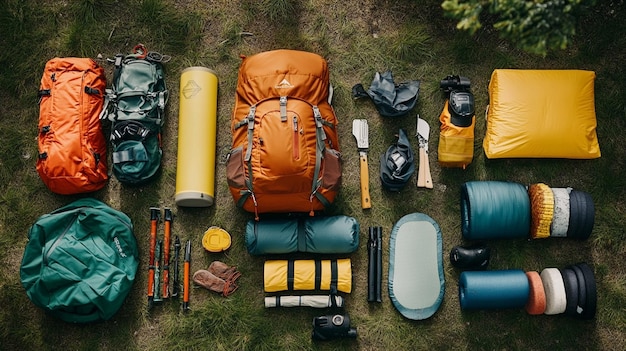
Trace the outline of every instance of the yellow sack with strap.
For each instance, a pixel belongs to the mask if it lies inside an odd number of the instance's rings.
[[[470,90],[471,84],[469,78],[456,75],[452,75],[444,78],[440,83],[440,87],[447,96],[443,109],[440,115],[440,135],[438,149],[438,160],[441,167],[457,167],[465,169],[473,160],[475,115],[475,102],[473,94]]]
[[[468,126],[457,126],[451,120],[451,114],[448,107],[449,101],[446,100],[444,107],[440,116],[440,136],[438,148],[438,158],[439,164],[443,167],[459,167],[464,169],[473,161],[475,115],[471,117],[471,124]]]
[[[352,286],[351,262],[349,258],[344,259],[330,260],[269,260],[265,262],[264,269],[264,286],[265,292],[291,291],[294,290],[324,290],[334,292],[341,291],[339,292],[350,293]]]

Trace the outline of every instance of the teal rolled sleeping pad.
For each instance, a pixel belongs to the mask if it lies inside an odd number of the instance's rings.
[[[461,220],[462,234],[465,239],[476,240],[513,238],[526,238],[530,235],[531,215],[531,205],[526,186],[518,183],[499,181],[471,181],[463,184],[461,188]]]
[[[509,270],[481,271],[465,271],[461,273],[459,280],[459,299],[461,309],[501,309],[524,308],[529,297],[530,291],[530,284],[524,271],[519,269],[513,269]]]
[[[340,216],[317,217],[307,217],[292,219],[276,219],[256,221],[249,220],[246,227],[245,242],[248,252],[253,255],[274,254],[283,254],[297,252],[328,254],[344,254],[353,252],[358,248],[360,225],[354,217],[339,215]]]

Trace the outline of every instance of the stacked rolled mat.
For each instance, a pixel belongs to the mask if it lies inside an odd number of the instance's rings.
[[[471,181],[463,184],[461,188],[461,220],[462,234],[464,238],[474,240],[513,238],[531,238],[535,239],[553,237],[563,237],[579,239],[587,239],[591,234],[594,223],[595,210],[592,198],[589,193],[568,188],[552,188],[542,183],[533,184],[527,187],[519,183],[498,181]]]
[[[539,273],[535,271],[525,272],[519,269],[486,271],[465,271],[461,273],[459,281],[459,298],[461,309],[467,310],[486,309],[505,309],[524,308],[529,315],[552,315],[563,314],[587,320],[594,318],[597,306],[597,294],[595,277],[592,268],[584,262],[571,265],[561,269],[555,268],[545,268]]]
[[[355,218],[341,215],[324,217],[304,217],[288,219],[273,219],[261,221],[249,221],[246,227],[245,242],[248,252],[253,255],[280,255],[292,253],[323,254],[332,254],[332,258],[322,259],[318,256],[314,259],[269,259],[264,262],[264,292],[269,293],[281,293],[278,295],[265,297],[265,307],[311,307],[315,308],[344,307],[344,299],[337,293],[352,293],[352,266],[350,258],[333,258],[337,255],[352,253],[358,248],[360,227]],[[301,291],[306,295],[284,295],[285,292],[294,292]]]

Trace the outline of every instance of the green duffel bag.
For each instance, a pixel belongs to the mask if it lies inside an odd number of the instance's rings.
[[[132,222],[128,216],[95,199],[83,198],[39,218],[30,229],[28,242],[25,249],[20,270],[21,282],[28,296],[33,303],[52,315],[68,322],[85,323],[108,320],[118,311],[130,290],[134,281],[139,262],[138,253]]]
[[[245,241],[248,252],[253,255],[272,254],[281,254],[297,252],[328,254],[344,254],[354,252],[358,247],[360,226],[355,218],[342,215],[323,217],[305,217],[296,219],[255,221],[249,220],[246,227]]]

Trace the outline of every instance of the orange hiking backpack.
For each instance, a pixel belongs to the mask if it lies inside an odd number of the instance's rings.
[[[75,194],[95,191],[101,189],[107,182],[106,143],[99,117],[103,107],[106,80],[104,70],[91,58],[55,58],[48,61],[45,66],[39,92],[39,123],[38,146],[39,152],[36,168],[42,180],[51,191],[60,194]]]
[[[337,131],[338,122],[330,103],[331,89],[327,62],[319,55],[307,52],[288,50],[275,50],[244,58],[240,67],[233,114],[231,122],[232,146],[227,163],[227,179],[231,193],[238,206],[249,212],[260,213],[312,212],[324,209],[333,202],[341,184],[341,162]]]

